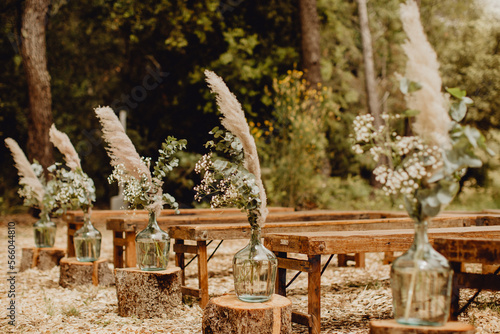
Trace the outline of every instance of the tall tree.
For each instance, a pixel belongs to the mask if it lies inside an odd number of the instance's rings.
[[[303,66],[305,73],[306,79],[313,87],[322,81],[320,67],[320,30],[316,0],[299,0],[300,11],[301,33],[302,58]]]
[[[357,0],[358,4],[358,11],[363,53],[363,58],[365,71],[365,82],[368,107],[370,113],[374,118],[374,125],[378,128],[382,123],[380,113],[380,108],[377,90],[377,86],[374,65],[371,34],[369,26],[367,7],[367,0]]]
[[[50,79],[47,67],[46,46],[46,24],[49,7],[51,0],[26,0],[22,20],[21,36],[22,42],[21,53],[27,80],[29,95],[28,140],[27,146],[29,158],[38,160],[42,166],[46,167],[53,163],[53,151],[49,139],[49,128],[53,122],[51,108],[52,100],[51,96]]]

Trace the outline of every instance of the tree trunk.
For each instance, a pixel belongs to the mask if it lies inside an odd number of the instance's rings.
[[[365,82],[367,98],[368,109],[371,115],[375,118],[374,124],[377,129],[382,124],[380,114],[380,108],[378,99],[376,77],[374,67],[372,44],[370,31],[369,27],[366,0],[357,0],[361,35],[362,41],[365,72]]]
[[[300,11],[301,33],[302,58],[305,77],[309,84],[314,87],[322,81],[320,69],[320,31],[317,10],[316,0],[299,0]]]
[[[28,141],[27,148],[29,158],[37,160],[42,166],[47,167],[53,163],[53,150],[49,140],[49,129],[52,123],[51,100],[50,77],[47,68],[45,32],[46,20],[49,7],[51,0],[26,0],[22,20],[21,36],[22,40],[21,54],[26,74],[29,93]]]
[[[357,0],[358,4],[358,11],[362,43],[365,74],[365,82],[367,98],[368,111],[374,118],[374,125],[377,130],[383,123],[381,116],[380,107],[377,90],[376,75],[375,76],[372,44],[371,33],[370,33],[367,9],[367,0]],[[372,174],[370,181],[371,185],[380,189],[381,184],[375,180],[375,175]],[[381,165],[387,165],[388,161],[385,157],[381,157],[377,163],[377,167]]]

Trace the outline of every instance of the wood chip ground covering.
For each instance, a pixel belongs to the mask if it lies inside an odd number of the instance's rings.
[[[35,220],[28,215],[2,216],[0,222],[0,333],[187,333],[201,333],[202,310],[194,298],[184,298],[184,303],[163,317],[143,320],[131,317],[120,317],[117,313],[116,287],[96,287],[89,285],[70,289],[59,287],[59,266],[47,271],[32,269],[16,274],[16,327],[8,325],[7,313],[9,284],[7,280],[7,221],[17,221],[15,237],[17,264],[21,262],[21,248],[34,246],[31,225]],[[389,278],[390,266],[382,264],[383,253],[367,254],[366,269],[357,269],[353,267],[338,268],[335,256],[322,277],[321,288],[322,315],[321,319],[322,333],[369,333],[369,320],[392,318],[392,305]],[[460,316],[459,321],[474,324],[477,334],[500,333],[500,292],[482,292],[466,313]],[[225,241],[209,263],[209,292],[211,297],[233,291],[232,271],[231,266],[233,255],[247,243],[243,241]],[[288,296],[292,301],[294,309],[305,311],[307,307],[307,276],[303,274],[288,288]],[[112,235],[102,223],[96,225],[103,235],[102,255],[112,261]],[[66,225],[58,221],[56,247],[66,247]],[[195,261],[187,269],[187,283],[191,286],[197,286]],[[293,333],[307,333],[307,329],[300,325],[293,325]],[[473,294],[475,290],[465,290],[462,294],[462,304]],[[215,242],[208,249],[213,250]],[[322,263],[329,258],[325,256]],[[173,257],[169,265],[173,265]]]

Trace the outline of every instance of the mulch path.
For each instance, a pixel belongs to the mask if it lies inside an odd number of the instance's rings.
[[[116,291],[114,287],[96,287],[89,285],[67,290],[59,286],[59,267],[46,271],[31,269],[16,275],[16,327],[9,326],[6,314],[6,306],[10,300],[7,296],[9,288],[7,277],[7,222],[16,221],[16,263],[20,264],[22,247],[34,247],[31,224],[35,221],[28,214],[3,216],[0,220],[0,303],[0,332],[15,333],[201,333],[201,321],[203,312],[194,298],[184,298],[184,303],[173,311],[160,318],[142,320],[132,317],[126,318],[118,316],[117,309]],[[392,315],[392,301],[389,278],[390,266],[382,264],[383,254],[367,254],[366,268],[360,269],[352,267],[340,268],[336,266],[335,257],[326,270],[321,280],[322,302],[322,333],[369,333],[369,320],[382,319],[390,319]],[[217,296],[233,291],[232,270],[232,256],[245,245],[247,241],[225,241],[209,264],[209,292],[211,296]],[[477,333],[500,333],[500,292],[482,292],[478,298],[458,320],[476,325]],[[301,274],[288,290],[288,296],[297,310],[307,310],[307,275]],[[103,235],[102,256],[112,260],[112,234],[101,224],[96,225]],[[56,247],[66,247],[66,228],[62,222],[58,222]],[[196,269],[196,260],[187,269],[187,283],[191,286],[197,286]],[[305,326],[293,325],[293,333],[307,333]],[[473,290],[466,290],[462,295],[462,304],[473,294]],[[173,265],[173,256],[169,265]],[[287,275],[292,278],[293,272]]]

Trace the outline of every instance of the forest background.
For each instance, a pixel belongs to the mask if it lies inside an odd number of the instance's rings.
[[[358,0],[317,0],[320,38],[320,85],[309,85],[305,78],[299,1],[259,0],[144,0],[92,0],[86,1],[52,0],[45,19],[47,63],[50,78],[52,118],[58,129],[67,133],[82,158],[83,169],[93,178],[97,188],[97,207],[105,208],[118,189],[106,181],[111,169],[93,108],[110,104],[116,111],[127,110],[127,132],[141,155],[156,158],[162,142],[170,135],[188,140],[188,150],[180,155],[180,165],[168,178],[165,187],[185,207],[195,206],[193,188],[200,180],[194,172],[194,164],[205,151],[203,144],[210,139],[209,131],[219,123],[215,100],[204,81],[203,69],[211,69],[223,78],[242,104],[257,142],[263,168],[263,177],[271,205],[292,206],[301,209],[323,208],[348,209],[398,208],[393,199],[381,196],[369,184],[374,165],[354,154],[349,137],[354,116],[368,112]],[[463,88],[474,101],[465,121],[478,127],[487,138],[489,147],[499,153],[500,97],[500,18],[484,0],[419,0],[422,18],[427,34],[438,55],[444,86]],[[29,128],[29,91],[21,52],[22,32],[21,25],[25,1],[5,0],[0,5],[0,137],[13,137],[32,159],[34,149],[27,147]],[[399,18],[399,0],[369,0],[367,4],[372,43],[377,97],[382,112],[399,113],[406,107],[395,73],[403,74],[406,59],[400,46],[405,38]],[[487,160],[482,168],[469,170],[462,182],[466,185],[450,208],[477,210],[500,207],[500,165],[498,156]],[[8,150],[0,145],[0,213],[25,210],[17,194],[17,174]],[[55,160],[62,161],[61,157],[54,152]]]

